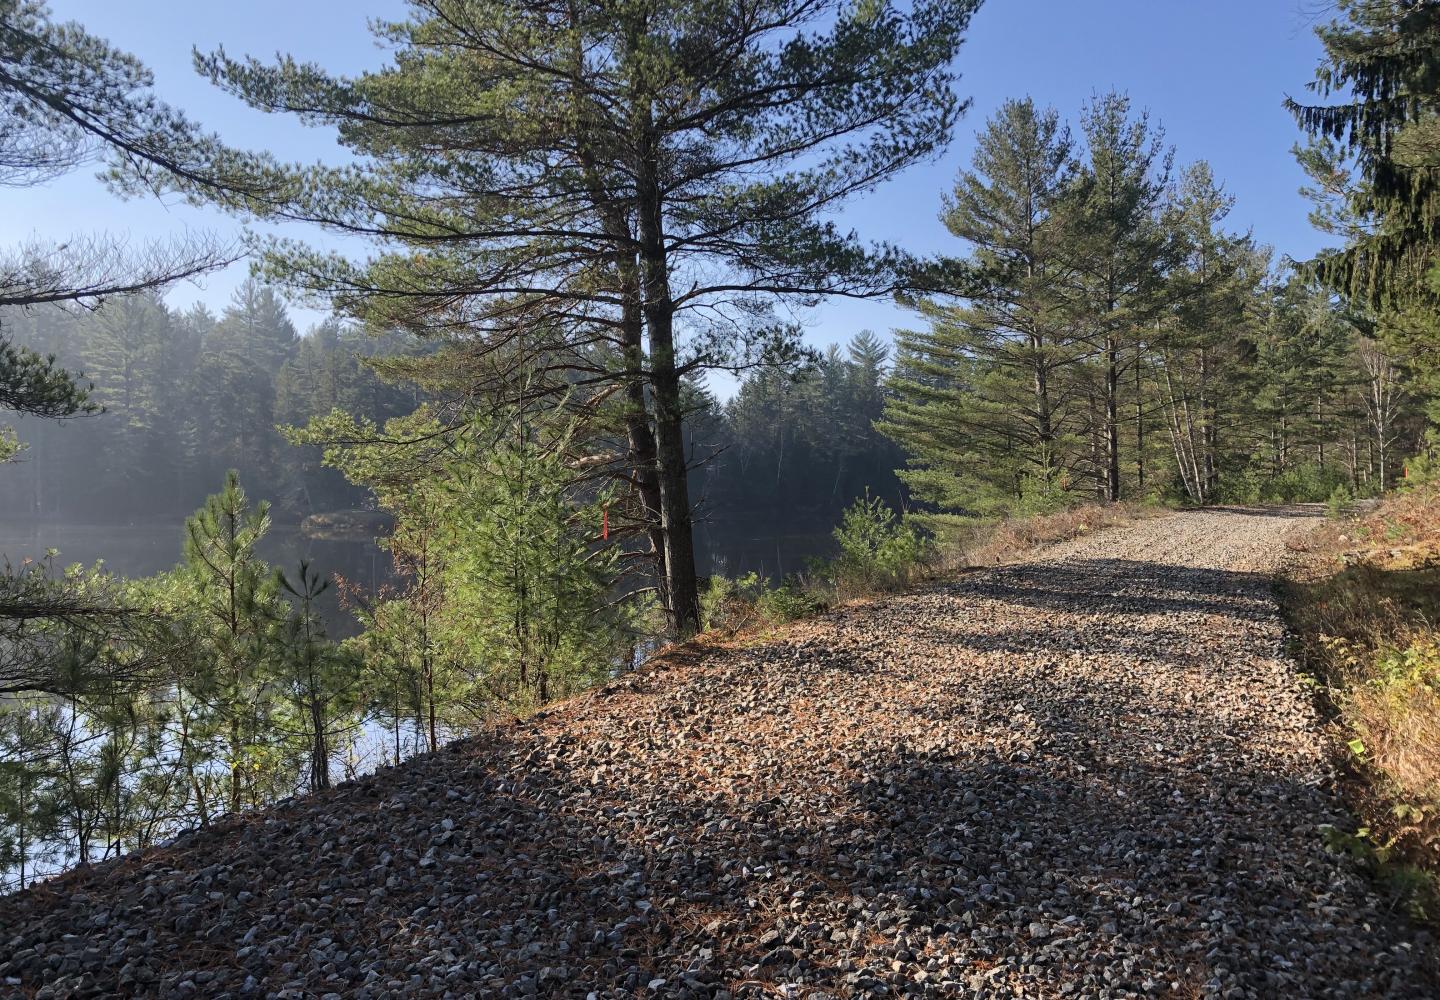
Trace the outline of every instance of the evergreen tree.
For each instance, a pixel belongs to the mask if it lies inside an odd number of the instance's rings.
[[[456,611],[449,624],[474,663],[485,665],[481,683],[513,706],[541,706],[556,697],[569,695],[618,668],[615,652],[626,644],[630,612],[616,604],[611,592],[618,574],[618,550],[601,544],[602,524],[614,491],[592,494],[580,486],[564,459],[575,432],[566,422],[548,426],[542,415],[518,413],[503,421],[476,422],[457,441],[454,455],[447,460],[447,482],[451,482],[454,554],[445,574]]]
[[[233,470],[227,475],[222,489],[186,522],[181,600],[187,606],[178,608],[195,660],[190,681],[192,696],[207,708],[204,737],[218,742],[226,779],[220,802],[231,812],[267,800],[275,787],[286,783],[285,765],[276,754],[271,722],[275,709],[271,675],[277,654],[276,629],[285,616],[280,596],[280,576],[259,558],[255,549],[270,527],[268,503],[251,504]],[[202,802],[201,815],[209,815],[210,807]]]
[[[1309,88],[1322,100],[1339,98],[1329,105],[1286,101],[1310,141],[1296,152],[1313,183],[1307,191],[1318,203],[1312,217],[1324,230],[1343,237],[1344,245],[1324,251],[1307,266],[1330,287],[1372,316],[1385,353],[1404,360],[1421,395],[1440,401],[1440,326],[1434,321],[1440,297],[1440,222],[1440,173],[1440,89],[1435,71],[1440,64],[1440,10],[1434,3],[1405,0],[1341,0],[1335,5],[1339,16],[1316,29],[1326,53]],[[1440,419],[1440,407],[1430,411],[1431,420]]]
[[[898,506],[904,501],[894,470],[902,455],[874,426],[883,411],[889,349],[879,338],[864,330],[842,349],[834,344],[814,365],[793,374],[766,368],[748,374],[732,399],[716,412],[716,428],[701,439],[713,442],[715,457],[705,470],[705,501],[716,535],[731,534],[759,516],[781,533],[813,534],[815,524],[834,524],[850,501],[868,490]]]
[[[359,668],[353,657],[329,640],[316,604],[332,583],[312,571],[307,560],[301,561],[295,578],[281,576],[281,585],[293,604],[279,639],[282,658],[280,672],[299,721],[307,767],[307,783],[311,792],[331,787],[331,758],[337,741],[349,727],[352,707],[358,696]]]
[[[1088,426],[1092,455],[1091,463],[1099,497],[1112,502],[1122,498],[1122,413],[1127,371],[1138,363],[1138,342],[1163,304],[1162,280],[1177,250],[1159,220],[1169,182],[1173,153],[1162,146],[1163,133],[1149,122],[1148,114],[1132,114],[1130,99],[1114,92],[1094,98],[1080,115],[1087,156],[1077,187],[1069,256],[1088,339],[1096,355],[1089,388]]]
[[[988,513],[1051,503],[1066,490],[1075,460],[1072,437],[1076,431],[1074,368],[1084,359],[1072,304],[1065,291],[1079,271],[1068,242],[1076,239],[1067,213],[1074,213],[1072,141],[1056,113],[1025,100],[1007,102],[980,133],[971,169],[961,173],[941,215],[951,233],[973,249],[968,259],[943,265],[943,272],[963,278],[947,301],[933,298],[912,302],[931,327],[926,331],[900,333],[901,360],[890,386],[893,398],[881,426],[907,450],[913,467],[903,477],[919,498],[946,509]]]
[[[1440,202],[1435,166],[1440,149],[1440,91],[1435,74],[1440,64],[1440,9],[1433,3],[1408,0],[1339,0],[1336,7],[1339,17],[1316,28],[1326,54],[1309,88],[1321,98],[1343,95],[1338,104],[1305,105],[1291,99],[1287,104],[1304,130],[1321,144],[1302,153],[1302,164],[1328,159],[1332,174],[1345,169],[1341,158],[1352,159],[1360,178],[1338,195],[1346,213],[1374,224],[1350,231],[1349,246],[1323,254],[1317,262],[1320,274],[1335,288],[1377,309],[1400,308],[1430,295],[1422,276],[1434,266]]]
[[[1217,183],[1209,166],[1202,160],[1183,171],[1165,222],[1184,256],[1170,272],[1166,294],[1170,305],[1166,315],[1158,316],[1148,349],[1156,356],[1154,379],[1184,493],[1195,502],[1204,503],[1214,495],[1219,485],[1223,427],[1232,416],[1226,408],[1240,405],[1241,386],[1238,381],[1248,323],[1253,317],[1253,293],[1264,264],[1249,237],[1224,233],[1222,226],[1234,203]],[[1143,391],[1136,391],[1137,457],[1144,458],[1141,428],[1147,408]],[[1137,374],[1147,352],[1142,349],[1137,358]]]
[[[283,426],[302,426],[313,417],[339,409],[380,422],[412,412],[423,395],[413,383],[404,384],[409,371],[384,378],[375,370],[404,357],[413,364],[411,344],[401,337],[373,338],[331,316],[298,340],[294,352],[274,377],[275,420]],[[361,504],[365,496],[336,471],[323,465],[318,447],[285,447],[280,453],[283,480],[274,484],[280,495],[299,510],[313,512]]]
[[[140,494],[153,488],[157,475],[162,482],[175,482],[174,466],[182,457],[169,415],[174,404],[182,401],[167,397],[160,381],[164,358],[173,348],[173,326],[168,309],[156,294],[144,294],[112,300],[95,316],[83,349],[97,386],[95,397],[106,409],[105,417],[94,422],[95,444],[104,458],[95,471],[117,486],[117,494],[110,501],[143,508]]]
[[[51,738],[56,707],[37,706],[0,712],[0,872],[8,873],[13,882],[0,877],[0,891],[25,888],[29,882],[48,873],[58,862],[62,847],[59,817],[55,808],[58,776],[53,767],[55,760]]]
[[[512,411],[503,419],[476,413],[460,427],[447,428],[424,411],[388,422],[384,430],[337,412],[297,434],[297,440],[326,441],[326,461],[373,489],[382,507],[394,515],[397,526],[386,542],[405,578],[398,593],[366,609],[367,633],[358,644],[370,654],[392,699],[417,705],[420,727],[433,747],[441,730],[484,720],[499,710],[524,710],[572,692],[617,666],[618,651],[631,645],[634,610],[614,597],[620,553],[600,537],[613,491],[595,492],[566,460],[576,442],[574,426],[561,411],[541,407]]]
[[[423,0],[412,20],[380,29],[399,51],[394,68],[345,80],[287,61],[272,69],[216,55],[200,64],[215,80],[265,110],[303,110],[307,120],[333,125],[370,167],[292,177],[284,199],[245,199],[243,207],[380,239],[388,252],[364,267],[282,245],[271,257],[273,271],[362,317],[427,333],[456,333],[491,344],[545,328],[547,352],[575,356],[577,345],[608,344],[609,368],[590,373],[624,385],[631,467],[646,510],[654,514],[673,632],[685,635],[699,623],[682,399],[687,375],[706,366],[733,367],[758,354],[794,356],[794,327],[774,322],[767,299],[881,292],[893,286],[896,259],[874,256],[824,218],[838,204],[942,149],[961,103],[951,92],[951,66],[975,3],[929,0],[909,6],[776,0],[756,4],[631,0],[541,8],[482,0]],[[272,165],[260,157],[255,176],[269,177]]]
[[[200,430],[199,447],[213,464],[212,471],[234,466],[249,477],[269,482],[278,480],[274,377],[293,351],[297,335],[274,291],[249,278],[236,292],[230,306],[205,339],[199,361],[199,400],[211,419]]]

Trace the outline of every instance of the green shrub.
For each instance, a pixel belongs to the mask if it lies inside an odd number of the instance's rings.
[[[1019,498],[1011,511],[1011,516],[1036,516],[1056,513],[1076,504],[1080,500],[1072,490],[1073,484],[1069,476],[1064,474],[1050,476],[1027,474],[1021,478],[1019,486]]]
[[[927,553],[927,543],[919,530],[898,515],[879,498],[866,494],[844,512],[841,523],[833,534],[841,552],[836,558],[820,567],[830,575],[840,590],[864,592],[903,585],[916,573]]]
[[[1240,471],[1230,473],[1223,478],[1215,496],[1216,500],[1223,503],[1254,504],[1261,502],[1261,494],[1266,477],[1260,469],[1252,466]]]
[[[797,577],[788,577],[777,587],[771,587],[768,580],[754,571],[734,580],[713,575],[701,597],[702,628],[738,631],[758,623],[781,624],[811,616],[825,610],[826,604]]]
[[[773,624],[781,624],[813,616],[825,610],[825,605],[797,579],[787,578],[778,588],[762,590],[755,601],[761,617]]]
[[[1426,432],[1421,452],[1404,462],[1402,477],[1398,484],[1401,489],[1410,489],[1440,480],[1440,430],[1432,428]]]
[[[1252,465],[1240,472],[1230,474],[1223,478],[1216,497],[1221,502],[1252,504],[1299,503],[1326,502],[1338,488],[1351,488],[1349,473],[1343,467],[1309,462],[1293,466],[1276,473],[1262,466]]]
[[[700,595],[701,624],[704,631],[724,627],[730,604],[735,594],[734,583],[727,578],[719,575],[712,575]]]
[[[1333,519],[1340,519],[1350,511],[1355,499],[1354,492],[1347,482],[1346,484],[1337,485],[1327,500],[1327,516]]]

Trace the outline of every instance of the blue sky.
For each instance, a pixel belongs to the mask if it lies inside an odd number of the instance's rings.
[[[1303,179],[1289,152],[1299,133],[1281,104],[1286,94],[1301,95],[1321,55],[1313,31],[1315,0],[991,0],[978,13],[960,59],[960,92],[974,101],[942,160],[916,167],[898,180],[847,207],[841,220],[867,237],[888,240],[921,252],[958,250],[937,219],[940,196],[969,158],[975,132],[1004,99],[1028,94],[1074,121],[1088,96],[1111,89],[1122,90],[1163,125],[1181,163],[1206,158],[1237,202],[1230,223],[1283,253],[1303,259],[1324,244],[1306,222],[1307,204],[1296,192]],[[238,145],[267,147],[286,159],[334,158],[339,152],[329,134],[252,111],[194,75],[190,62],[191,46],[267,57],[279,50],[344,73],[376,65],[381,60],[365,20],[402,14],[399,0],[251,0],[246,4],[157,0],[50,0],[57,19],[73,19],[145,61],[155,71],[159,93]],[[240,227],[232,218],[183,205],[115,199],[85,170],[38,189],[0,192],[0,240],[9,245],[28,235],[55,237],[100,229],[138,241],[190,228],[232,233]],[[836,301],[806,316],[811,341],[822,346],[868,327],[882,333],[907,324],[909,315],[889,303]],[[178,306],[201,300],[219,310],[245,271],[238,265],[197,285],[181,285],[169,297]],[[319,315],[305,312],[301,326]]]

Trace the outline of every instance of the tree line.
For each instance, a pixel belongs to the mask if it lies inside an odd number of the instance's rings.
[[[905,448],[910,463],[902,476],[916,499],[939,510],[972,516],[1043,512],[1089,497],[1105,502],[1151,498],[1188,501],[1324,499],[1332,490],[1377,492],[1402,474],[1401,457],[1415,452],[1424,427],[1425,386],[1414,376],[1415,355],[1378,334],[1373,318],[1302,269],[1273,265],[1271,251],[1225,226],[1233,201],[1204,161],[1177,169],[1159,127],[1120,94],[1098,96],[1082,111],[1078,135],[1053,111],[1023,99],[1006,103],[980,132],[973,160],[944,201],[943,221],[970,254],[933,263],[935,293],[907,298],[926,327],[898,334],[899,355],[881,428]]]
[[[381,425],[438,399],[416,377],[428,346],[399,332],[374,334],[331,318],[300,334],[274,289],[250,278],[218,317],[201,305],[176,311],[155,291],[115,298],[94,311],[14,310],[2,315],[6,333],[83,380],[95,412],[64,422],[27,418],[18,425],[17,451],[0,479],[0,503],[12,517],[113,524],[181,522],[232,470],[287,520],[376,506],[372,491],[323,463],[321,446],[299,443],[285,433],[338,410]],[[743,375],[732,398],[722,401],[697,380],[686,385],[687,463],[699,517],[727,526],[758,516],[776,532],[833,524],[848,502],[868,489],[899,509],[904,503],[896,472],[902,452],[873,427],[883,410],[891,348],[866,330],[847,343],[809,354],[792,367],[763,367]],[[624,447],[618,436],[598,447]]]
[[[422,398],[417,388],[385,382],[365,360],[415,349],[396,335],[373,337],[331,319],[300,336],[276,292],[251,278],[236,291],[229,306],[218,317],[201,305],[182,311],[170,308],[156,291],[117,297],[96,311],[11,310],[0,319],[7,334],[40,354],[52,355],[89,387],[88,402],[102,412],[69,422],[25,420],[16,429],[24,446],[0,480],[0,506],[16,517],[108,523],[163,520],[179,524],[233,469],[286,511],[298,514],[352,508],[364,502],[360,492],[320,465],[318,453],[288,446],[278,427],[303,423],[338,406],[379,419],[412,411]]]

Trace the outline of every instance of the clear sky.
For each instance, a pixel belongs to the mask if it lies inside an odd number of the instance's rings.
[[[945,155],[847,207],[842,220],[862,234],[924,252],[958,249],[936,218],[941,194],[969,159],[975,132],[1004,99],[1028,94],[1073,121],[1087,97],[1112,88],[1126,93],[1163,125],[1181,163],[1206,158],[1237,202],[1230,222],[1285,254],[1303,259],[1323,244],[1306,220],[1308,206],[1296,191],[1303,178],[1289,151],[1299,134],[1281,102],[1287,94],[1299,95],[1314,73],[1321,51],[1312,31],[1318,0],[988,0],[975,20],[960,58],[960,92],[974,101]],[[155,71],[159,93],[238,145],[267,147],[285,159],[311,160],[338,156],[332,135],[252,111],[194,75],[190,62],[191,46],[266,57],[280,50],[346,73],[377,65],[382,57],[367,29],[366,18],[402,15],[401,0],[251,0],[245,4],[189,0],[50,0],[57,19],[73,19],[142,59]],[[120,202],[84,170],[39,189],[0,192],[0,240],[9,245],[30,234],[53,237],[101,229],[139,240],[191,228],[234,233],[240,224],[218,213],[151,201]],[[811,340],[818,345],[846,339],[864,327],[884,332],[907,323],[909,315],[888,303],[835,301],[807,317]],[[197,285],[181,285],[169,297],[178,306],[201,300],[219,310],[245,272],[242,264]]]

